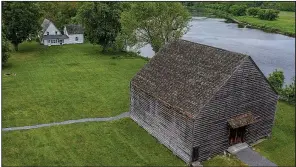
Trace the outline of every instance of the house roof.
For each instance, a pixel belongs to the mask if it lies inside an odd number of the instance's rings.
[[[43,32],[45,32],[49,26],[51,22],[51,21],[45,18],[42,24],[41,23],[42,31]]]
[[[163,102],[170,107],[176,108],[177,109],[190,117],[196,114],[226,82],[247,56],[245,55],[213,47],[182,40],[178,40],[164,46],[150,61],[145,67],[138,72],[136,76],[132,79],[131,84],[132,85],[149,95]]]
[[[44,35],[43,38],[44,40],[53,39],[66,39],[70,38],[66,35]]]
[[[68,33],[69,34],[83,34],[84,33],[84,29],[83,29],[82,25],[68,24],[70,25],[67,25],[65,26]]]

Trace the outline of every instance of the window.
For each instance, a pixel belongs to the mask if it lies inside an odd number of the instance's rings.
[[[78,41],[78,37],[75,37],[75,41]]]
[[[56,36],[57,35],[57,31],[55,31]]]
[[[51,43],[51,40],[48,40],[48,43]]]
[[[49,32],[47,32],[47,35],[49,35]]]

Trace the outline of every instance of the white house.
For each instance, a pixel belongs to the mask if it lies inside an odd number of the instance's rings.
[[[83,43],[84,41],[84,36],[83,32],[84,34],[83,27],[81,25],[77,25],[72,24],[64,26],[64,34],[68,36],[69,38],[67,39],[67,43],[71,44],[78,43]]]
[[[43,44],[49,46],[54,45],[73,44],[79,43],[83,43],[84,41],[83,29],[81,25],[75,25],[73,24],[64,26],[64,31],[62,34],[51,21],[45,18],[42,24],[41,23],[42,29],[40,36],[41,36],[40,41]]]

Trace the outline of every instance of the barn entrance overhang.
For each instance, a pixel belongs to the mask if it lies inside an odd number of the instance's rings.
[[[251,112],[243,114],[242,114],[234,117],[227,120],[231,128],[235,129],[238,128],[251,124],[256,122],[256,118],[254,116]]]

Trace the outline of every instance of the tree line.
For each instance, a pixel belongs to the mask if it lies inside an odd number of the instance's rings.
[[[266,1],[249,1],[247,2],[183,2],[184,5],[188,7],[196,6],[201,7],[203,7],[207,5],[214,4],[222,5],[226,6],[239,5],[244,5],[248,7],[248,8],[252,7],[256,7],[264,9],[271,9],[283,11],[288,11],[295,12],[295,2],[279,2],[272,1],[274,2]]]
[[[201,8],[217,10],[223,12],[236,16],[242,16],[247,15],[251,16],[256,17],[263,20],[276,20],[278,17],[279,11],[284,9],[285,10],[291,10],[282,6],[288,6],[287,4],[294,6],[294,10],[295,8],[295,3],[287,2],[198,2],[192,3],[194,2],[190,3],[185,3],[185,4],[189,9],[194,10],[194,8]]]
[[[2,36],[7,37],[2,39],[12,43],[16,52],[18,49],[18,45],[29,38],[36,38],[38,33],[41,29],[41,24],[44,18],[51,20],[55,24],[57,28],[62,29],[63,25],[68,24],[81,24],[85,30],[85,36],[88,41],[93,44],[97,44],[102,46],[104,53],[110,49],[115,50],[126,51],[128,46],[132,47],[138,44],[151,44],[152,48],[156,52],[165,44],[169,42],[180,38],[188,29],[188,23],[191,17],[187,9],[179,2],[172,2],[168,3],[164,2],[2,2],[2,31]],[[6,62],[7,59],[2,57],[2,62]]]

